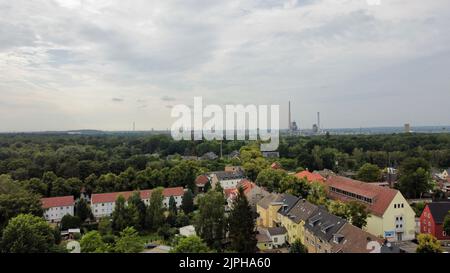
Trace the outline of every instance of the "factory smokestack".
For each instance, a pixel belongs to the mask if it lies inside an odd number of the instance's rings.
[[[290,130],[292,129],[291,116],[291,104],[289,100],[288,113],[288,129]]]
[[[320,112],[317,112],[317,124],[319,131],[321,127],[320,124]]]

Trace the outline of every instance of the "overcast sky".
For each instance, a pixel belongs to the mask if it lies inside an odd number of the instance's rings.
[[[368,5],[369,0],[260,0],[256,1],[210,0],[151,1],[61,0],[46,1],[0,0],[0,131],[32,131],[82,129],[129,130],[135,120],[137,130],[162,129],[170,128],[173,120],[170,116],[171,106],[178,104],[192,105],[194,96],[202,96],[207,104],[281,104],[281,127],[287,127],[287,102],[292,101],[293,119],[300,123],[300,128],[310,128],[315,121],[317,111],[321,112],[322,125],[329,128],[343,127],[400,126],[408,122],[413,125],[450,125],[450,0],[381,0],[381,5]]]

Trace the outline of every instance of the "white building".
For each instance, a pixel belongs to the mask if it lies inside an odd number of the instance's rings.
[[[237,187],[237,185],[241,180],[245,178],[244,174],[240,171],[216,171],[218,172],[213,172],[208,174],[209,179],[211,183],[213,190],[217,185],[217,183],[220,183],[221,187],[225,190],[229,189],[233,189]]]
[[[52,222],[60,222],[63,217],[67,214],[74,216],[74,208],[75,202],[73,196],[64,196],[60,197],[41,198],[42,207],[44,210],[44,217],[47,221]]]
[[[116,201],[119,196],[123,196],[127,200],[136,191],[128,191],[126,192],[116,192],[108,193],[92,194],[91,199],[91,207],[94,217],[98,218],[110,216],[114,210]],[[177,208],[181,206],[182,200],[184,193],[184,189],[181,187],[176,187],[172,188],[165,188],[163,191],[164,198],[163,203],[165,207],[169,206],[170,197],[173,196],[175,200]],[[140,196],[146,205],[149,205],[152,190],[143,190],[139,192]]]

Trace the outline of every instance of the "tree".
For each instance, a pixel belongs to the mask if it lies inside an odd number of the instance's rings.
[[[224,206],[225,201],[223,193],[215,191],[210,191],[199,199],[199,208],[198,213],[196,217],[195,225],[197,233],[206,243],[210,247],[218,250],[219,252],[222,248],[222,241],[225,237],[226,227],[225,211]]]
[[[212,251],[208,248],[208,247],[203,241],[202,239],[196,236],[188,236],[190,237],[181,238],[175,246],[171,251],[171,253],[208,253]]]
[[[81,221],[79,217],[77,216],[73,216],[69,214],[67,214],[63,216],[61,220],[60,227],[61,230],[67,230],[73,228],[79,228],[81,225]]]
[[[348,207],[345,203],[338,200],[336,201],[330,201],[328,205],[328,211],[332,214],[337,216],[348,220],[350,217]]]
[[[133,220],[135,228],[138,230],[142,230],[145,226],[146,208],[146,206],[144,202],[141,198],[139,192],[134,192],[130,198],[128,200],[129,213],[133,216],[134,220]]]
[[[443,228],[446,234],[450,234],[450,210],[445,217],[444,220],[443,224]]]
[[[153,190],[152,191],[150,201],[150,203],[147,209],[146,220],[146,224],[149,229],[153,231],[157,231],[159,227],[161,227],[164,221],[164,210],[163,201],[164,197],[163,194],[163,190],[162,188],[158,188]]]
[[[298,239],[294,241],[290,247],[289,251],[291,252],[289,253],[308,253],[308,250],[306,246],[302,244],[300,240]]]
[[[84,198],[80,198],[77,202],[75,206],[75,215],[78,216],[81,221],[84,222],[88,219],[93,219],[93,215],[90,207],[88,203]]]
[[[104,243],[100,234],[98,231],[89,231],[81,238],[80,242],[81,252],[84,253],[97,253],[106,252],[107,250],[107,245]]]
[[[20,187],[20,184],[15,182],[9,176],[5,175],[0,175],[0,234],[3,229],[7,224],[9,220],[16,216],[20,214],[32,214],[36,216],[42,216],[43,212],[39,195],[30,192]]]
[[[255,252],[257,242],[256,238],[255,229],[255,216],[249,203],[244,193],[244,189],[241,187],[238,188],[238,194],[233,202],[232,209],[229,216],[229,236],[231,243],[231,248],[236,251],[240,253],[251,253]]]
[[[115,203],[115,205],[114,210],[112,214],[112,228],[116,231],[120,231],[122,230],[129,225],[130,225],[131,219],[130,221],[130,216],[127,209],[125,202],[125,198],[121,195],[120,194]]]
[[[429,234],[419,234],[417,237],[419,244],[416,250],[417,253],[438,253],[442,252],[441,247],[439,242],[433,235]]]
[[[273,192],[271,191],[280,192],[281,190],[281,182],[287,175],[287,174],[284,170],[267,168],[260,171],[256,179],[256,183],[260,186],[265,187],[268,191]],[[285,183],[287,182],[289,181],[285,181]]]
[[[376,165],[368,163],[366,163],[358,170],[357,174],[357,178],[362,181],[369,182],[376,182],[380,180],[381,178],[381,172],[380,168]]]
[[[185,214],[188,214],[194,211],[194,201],[192,191],[188,190],[183,194],[181,208],[183,210]]]
[[[99,232],[102,236],[113,233],[112,232],[112,226],[111,219],[108,217],[101,217],[98,224],[98,230]]]
[[[367,223],[367,219],[370,215],[370,214],[367,208],[363,203],[356,201],[351,201],[346,204],[348,212],[349,218],[350,223],[353,225],[360,228],[364,227]]]
[[[400,191],[408,198],[419,198],[424,193],[431,189],[431,182],[430,167],[428,162],[422,158],[406,158],[402,163],[400,167],[400,176],[398,186]]]
[[[52,252],[56,246],[54,231],[44,219],[30,214],[19,214],[19,215],[11,219],[6,227],[5,227],[0,245],[0,250],[5,253],[45,253]]]
[[[144,245],[139,236],[136,230],[132,227],[127,227],[121,232],[120,233],[120,237],[117,239],[116,244],[114,248],[115,252],[120,253],[137,253],[142,252],[143,248],[144,250]]]
[[[288,175],[283,178],[282,179],[280,183],[281,187],[281,192],[283,192],[291,194],[295,196],[306,198],[308,195],[310,190],[310,186],[308,180],[307,182],[306,178],[300,179],[292,175]]]
[[[325,205],[327,202],[327,197],[325,187],[319,182],[315,182],[311,183],[309,195],[308,194],[307,200],[312,203],[318,205]]]

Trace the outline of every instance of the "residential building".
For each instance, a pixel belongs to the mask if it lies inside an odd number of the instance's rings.
[[[291,207],[295,205],[295,204],[299,198],[289,194],[277,194],[271,193],[263,198],[257,203],[256,209],[258,216],[257,225],[263,227],[275,227],[281,225],[280,220],[279,213],[285,213],[290,210]]]
[[[256,208],[256,204],[263,198],[268,195],[269,195],[269,192],[258,186],[254,183],[246,179],[243,179],[238,183],[236,188],[224,190],[228,205],[231,209],[231,206],[238,193],[238,187],[242,187],[244,191],[244,193],[249,203],[252,208]]]
[[[44,218],[48,221],[54,223],[60,222],[63,217],[68,214],[74,217],[74,208],[75,202],[73,196],[63,196],[59,197],[41,198],[42,207],[44,211]]]
[[[326,180],[327,192],[329,198],[345,202],[352,201],[358,201],[365,204],[371,215],[367,218],[367,224],[363,229],[370,233],[387,239],[391,241],[411,240],[415,238],[415,213],[401,193],[397,190],[347,178],[339,176],[331,176]]]
[[[244,173],[244,171],[242,167],[240,166],[225,166],[225,167],[224,171],[227,172],[237,172]]]
[[[114,210],[115,202],[119,196],[123,196],[127,201],[135,191],[128,191],[126,192],[118,192],[106,193],[92,194],[91,199],[91,207],[94,217],[98,218],[103,217],[110,216]],[[177,207],[180,207],[182,202],[182,198],[184,194],[184,189],[181,187],[175,187],[173,188],[165,188],[163,191],[163,197],[164,195],[163,203],[165,207],[169,206],[170,197],[174,197]],[[143,200],[146,205],[149,205],[150,201],[151,195],[152,190],[142,190],[138,191],[142,200]]]
[[[212,172],[207,174],[210,181],[211,181],[211,185],[213,189],[216,187],[219,182],[221,186],[225,191],[225,189],[229,189],[236,188],[237,184],[243,179],[245,178],[245,176],[243,172],[237,171],[215,171],[217,172]]]
[[[376,253],[380,250],[376,247],[383,245],[383,240],[363,230],[348,223],[344,223],[341,229],[334,234],[332,239],[330,243],[331,245],[331,252],[336,253],[368,253],[372,252]]]
[[[214,160],[218,159],[218,156],[213,152],[208,152],[206,153],[200,157],[202,161],[203,160]]]
[[[262,228],[259,227],[258,229],[258,233],[256,235],[257,244],[257,248],[261,251],[264,251],[269,249],[273,249],[272,241],[268,235],[266,230]]]
[[[318,182],[322,183],[326,180],[325,179],[323,176],[316,172],[310,172],[307,170],[296,173],[295,175],[297,178],[302,179],[306,178],[308,182],[312,183],[313,182]]]
[[[450,215],[450,202],[434,202],[427,204],[420,217],[420,233],[424,233],[431,234],[439,240],[446,240],[444,241],[450,240],[450,234],[446,234],[443,228],[444,218],[445,220],[446,215]]]
[[[305,226],[305,245],[308,249],[308,253],[331,253],[333,249],[333,245],[332,241],[334,237],[347,221],[339,217],[332,214],[328,213],[326,209],[320,206],[307,220]]]
[[[309,202],[304,199],[299,199],[292,208],[285,213],[279,213],[280,223],[281,221],[281,226],[285,227],[287,231],[286,241],[291,244],[297,240],[300,240],[305,245],[305,223],[309,217],[316,212],[318,208],[317,206]]]
[[[203,192],[205,191],[205,187],[208,182],[210,182],[209,179],[210,178],[206,175],[200,175],[196,178],[195,183],[198,190],[198,192]]]
[[[283,227],[270,227],[272,228],[267,228],[267,233],[272,242],[273,247],[277,248],[282,247],[286,244],[286,236],[287,232],[285,228]]]
[[[279,157],[279,152],[275,151],[262,151],[262,154],[264,158],[279,158],[280,156]]]

